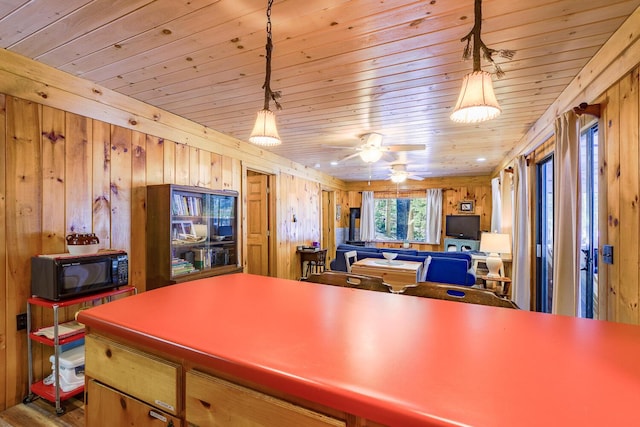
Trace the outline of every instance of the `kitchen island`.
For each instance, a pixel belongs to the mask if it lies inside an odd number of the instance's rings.
[[[634,425],[638,420],[637,408],[640,401],[640,327],[636,326],[315,284],[246,274],[233,274],[184,283],[146,292],[80,312],[78,320],[87,326],[86,374],[87,378],[87,419],[100,420],[112,393],[118,393],[114,405],[121,409],[125,398],[150,406],[149,419],[175,418],[174,425],[234,425],[235,417],[270,418],[270,425],[427,426],[462,425],[487,426],[570,426]]]

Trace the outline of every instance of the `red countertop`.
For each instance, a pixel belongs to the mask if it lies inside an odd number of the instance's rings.
[[[638,426],[640,401],[640,326],[629,325],[338,287],[244,274],[234,274],[199,280],[145,292],[81,312],[78,320],[97,330],[108,332],[291,394],[391,426],[469,425],[478,426]]]

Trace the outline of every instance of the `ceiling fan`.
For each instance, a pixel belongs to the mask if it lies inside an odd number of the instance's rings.
[[[374,163],[381,159],[383,153],[392,152],[418,151],[427,149],[424,144],[407,144],[383,146],[382,143],[383,136],[378,133],[368,133],[361,136],[360,139],[361,143],[357,146],[353,147],[348,147],[356,150],[356,152],[341,159],[340,162],[347,160],[354,157],[359,156],[366,163]]]
[[[424,179],[423,177],[415,175],[407,171],[407,164],[396,163],[391,165],[391,173],[388,178],[393,182],[397,184],[404,182],[408,179],[420,181]]]

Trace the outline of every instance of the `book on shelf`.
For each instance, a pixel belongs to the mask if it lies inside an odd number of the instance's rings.
[[[183,259],[179,258],[172,258],[172,265],[171,269],[172,271],[172,275],[178,275],[185,274],[197,271],[193,265],[193,264]]]

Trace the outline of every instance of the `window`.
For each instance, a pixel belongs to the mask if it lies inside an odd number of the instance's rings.
[[[426,230],[426,198],[387,198],[383,199],[375,199],[375,212],[374,216],[376,236],[376,240],[383,240],[424,242]]]
[[[598,318],[598,267],[597,263],[598,257],[598,164],[598,125],[594,124],[581,133],[580,142],[580,163],[581,195],[580,206],[581,212],[580,251],[581,259],[578,314],[580,317],[593,318]]]
[[[536,311],[548,313],[552,313],[553,283],[553,215],[554,211],[553,198],[554,179],[553,172],[554,167],[552,154],[537,164],[537,202],[536,225],[537,254],[536,291]]]

